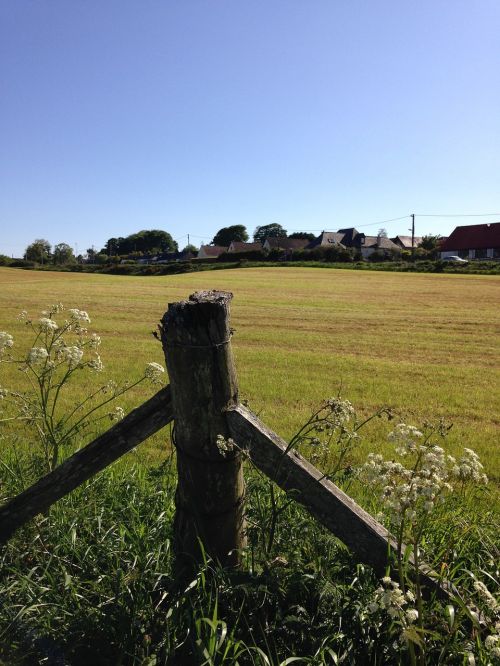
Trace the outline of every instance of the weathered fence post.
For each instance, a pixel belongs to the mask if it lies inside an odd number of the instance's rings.
[[[161,322],[160,330],[171,387],[175,426],[174,433],[177,452],[178,482],[176,497],[176,513],[174,527],[176,552],[181,564],[190,560],[199,561],[202,556],[200,541],[207,554],[225,566],[237,566],[245,540],[243,511],[244,487],[241,455],[236,450],[223,457],[217,446],[217,435],[228,436],[224,409],[237,404],[238,398],[237,382],[230,343],[229,306],[232,294],[224,292],[211,291],[192,294],[188,300],[170,304]]]

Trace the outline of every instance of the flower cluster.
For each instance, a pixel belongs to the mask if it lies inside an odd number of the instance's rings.
[[[415,597],[411,591],[403,592],[398,583],[392,580],[387,576],[382,579],[383,586],[378,587],[375,592],[372,602],[368,605],[367,609],[369,613],[374,613],[380,610],[384,610],[391,618],[401,620],[405,626],[415,623],[418,618],[418,611],[409,605],[415,601]]]
[[[162,365],[155,362],[151,362],[146,365],[144,376],[155,384],[161,383],[161,379],[163,374],[164,374],[165,370]]]
[[[79,346],[73,345],[70,346],[62,345],[57,349],[57,355],[59,359],[68,362],[70,368],[72,369],[77,367],[80,363],[83,357],[84,352]]]
[[[39,326],[41,331],[45,332],[49,332],[57,330],[59,328],[57,324],[53,319],[45,317],[39,319]]]
[[[218,449],[221,456],[226,457],[235,450],[236,446],[235,441],[231,438],[226,439],[223,435],[219,434],[216,439],[216,445]]]
[[[71,319],[74,321],[81,321],[89,323],[91,322],[90,318],[87,312],[76,308],[73,308],[68,310],[69,314],[71,315]]]
[[[124,409],[122,407],[116,406],[113,411],[111,411],[108,415],[111,421],[118,421],[123,419],[125,415]]]
[[[340,427],[347,423],[354,415],[355,413],[354,407],[350,401],[341,399],[340,397],[334,397],[326,401],[326,407],[330,409],[329,423],[331,427]]]
[[[500,660],[500,622],[497,622],[495,628],[495,633],[491,634],[487,636],[484,642],[485,647],[491,657],[497,659],[495,660]]]
[[[474,482],[482,484],[486,484],[488,480],[486,475],[483,471],[484,467],[480,461],[478,455],[472,450],[465,447],[463,456],[459,460],[457,464],[453,468],[453,473],[456,478],[463,483],[470,482]]]
[[[0,355],[7,349],[13,347],[14,342],[13,339],[12,335],[4,331],[0,331]]]
[[[26,361],[29,366],[35,366],[43,364],[48,358],[49,354],[46,348],[42,347],[33,347],[29,352],[27,357],[27,361]]]
[[[3,353],[14,345],[13,336],[4,331],[0,331],[0,362],[15,363],[29,378],[28,391],[11,391],[0,387],[0,398],[3,408],[10,412],[9,420],[21,420],[23,425],[34,428],[36,432],[34,440],[40,445],[49,472],[58,464],[63,448],[73,442],[94,422],[107,418],[114,422],[120,420],[126,415],[122,407],[116,407],[110,411],[110,402],[147,379],[160,384],[160,377],[166,372],[159,363],[148,363],[143,375],[133,382],[126,381],[119,385],[112,381],[99,387],[92,387],[90,395],[71,404],[66,397],[63,402],[62,397],[68,395],[67,390],[75,375],[86,369],[97,373],[103,370],[104,366],[99,353],[101,339],[97,334],[89,332],[82,324],[90,323],[91,319],[86,311],[76,308],[69,309],[65,320],[54,317],[65,309],[60,302],[41,312],[41,317],[30,318],[25,310],[17,318],[32,330],[33,336],[32,346],[21,358],[14,358],[11,353],[1,358]]]
[[[389,440],[396,444],[396,453],[403,457],[412,455],[412,463],[406,468],[401,462],[384,460],[380,454],[369,454],[367,462],[361,469],[361,476],[381,489],[381,498],[385,507],[398,524],[405,520],[415,522],[420,515],[429,513],[442,498],[444,493],[453,491],[452,482],[455,478],[461,480],[471,480],[487,483],[487,478],[482,472],[482,466],[477,455],[468,448],[458,466],[454,457],[446,454],[442,448],[434,444],[427,438],[422,441],[423,433],[414,427],[400,423],[389,435]]]

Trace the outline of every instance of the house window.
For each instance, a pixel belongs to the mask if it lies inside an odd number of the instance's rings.
[[[458,250],[458,252],[457,253],[459,257],[464,259],[469,258],[469,250]]]
[[[476,249],[475,252],[475,258],[478,259],[486,258],[487,256],[487,250],[485,249]]]
[[[499,248],[495,248],[494,247],[492,256],[495,258],[500,258],[500,246]]]

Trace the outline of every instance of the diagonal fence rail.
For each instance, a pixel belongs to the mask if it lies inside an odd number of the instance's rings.
[[[128,414],[125,418],[59,465],[56,469],[44,476],[33,485],[0,507],[0,544],[5,543],[13,534],[18,529],[38,514],[47,510],[50,506],[162,428],[173,420],[170,389],[167,385],[146,402]]]

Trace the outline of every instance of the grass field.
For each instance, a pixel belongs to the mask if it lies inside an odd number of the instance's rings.
[[[236,330],[233,340],[241,394],[262,418],[283,437],[290,437],[320,401],[340,392],[365,415],[385,405],[394,408],[406,421],[418,425],[422,420],[443,418],[454,424],[447,443],[451,452],[468,445],[479,452],[490,477],[500,480],[500,458],[498,451],[500,393],[500,277],[446,275],[279,268],[242,269],[163,277],[128,277],[39,272],[0,268],[0,329],[12,333],[20,346],[29,339],[15,316],[24,309],[34,316],[54,302],[87,310],[92,317],[92,329],[103,337],[102,353],[107,378],[126,379],[138,375],[147,361],[163,362],[161,347],[151,334],[169,302],[184,298],[198,289],[221,289],[233,291],[232,324]],[[358,457],[363,458],[367,451],[384,449],[388,424],[380,422],[367,436]],[[162,454],[162,437],[158,436],[138,455],[156,459]],[[0,385],[9,386],[19,380],[13,370],[1,366]],[[131,396],[125,406],[130,408],[146,398],[146,388]]]

